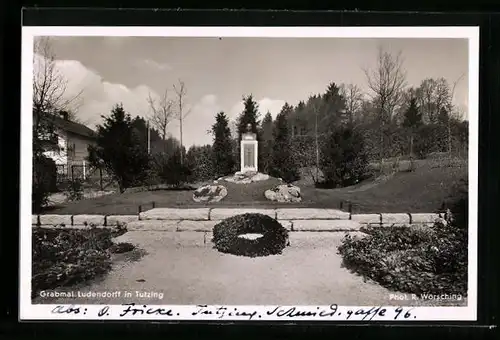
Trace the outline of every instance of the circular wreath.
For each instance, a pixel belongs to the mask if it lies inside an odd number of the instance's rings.
[[[236,255],[254,257],[281,254],[283,249],[287,246],[288,240],[288,231],[276,220],[266,215],[255,213],[247,213],[228,218],[215,225],[213,229],[213,237],[212,241],[216,249],[221,252]],[[241,237],[247,234],[261,234],[262,237],[252,239]]]

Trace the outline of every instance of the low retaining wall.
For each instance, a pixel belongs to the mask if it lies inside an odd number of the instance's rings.
[[[444,214],[432,213],[392,213],[370,214],[353,214],[334,209],[311,209],[305,208],[285,209],[203,208],[191,209],[155,208],[136,215],[51,215],[32,215],[32,225],[44,227],[62,227],[83,228],[92,226],[99,227],[127,226],[129,230],[195,231],[211,231],[214,225],[226,218],[243,213],[261,213],[276,219],[290,231],[355,231],[367,226],[377,226],[384,227],[416,225],[431,225],[439,218],[444,217]]]

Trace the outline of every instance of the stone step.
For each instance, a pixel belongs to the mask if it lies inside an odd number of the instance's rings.
[[[359,231],[362,225],[361,223],[355,221],[349,220],[291,220],[292,227],[292,231]]]
[[[132,231],[167,231],[171,232],[176,231],[186,231],[211,232],[216,224],[220,222],[219,220],[215,221],[169,220],[141,220],[127,223],[127,230]],[[359,222],[348,220],[278,220],[288,231],[357,231],[363,226]]]
[[[277,219],[300,220],[350,220],[350,213],[346,212],[336,209],[326,209],[304,208],[286,208],[282,209],[277,209],[276,211]]]
[[[143,212],[141,212],[139,216],[140,220],[209,220],[209,216],[210,208],[198,208],[188,209],[166,208],[156,208]]]
[[[190,209],[174,208],[154,208],[145,212],[141,212],[139,216],[140,220],[191,220],[195,221],[210,220],[221,220],[229,217],[246,213],[258,213],[266,215],[279,220],[350,220],[350,213],[335,209],[322,209],[300,208],[268,209],[242,208],[194,208]]]

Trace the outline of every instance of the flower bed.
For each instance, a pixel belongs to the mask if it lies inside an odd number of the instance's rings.
[[[198,188],[193,194],[193,200],[196,202],[202,202],[209,203],[218,202],[222,200],[227,194],[227,190],[224,186],[220,185],[208,185]]]
[[[225,219],[213,227],[213,243],[218,251],[235,255],[253,257],[280,254],[287,244],[288,240],[288,231],[276,220],[266,215],[254,213],[249,213],[238,215]],[[249,235],[257,237],[244,237]]]
[[[68,286],[90,280],[107,273],[111,268],[111,254],[115,252],[122,252],[126,250],[131,250],[130,246],[113,243],[112,238],[121,234],[126,230],[120,229],[102,228],[76,229],[61,229],[33,228],[32,235],[32,296],[36,296],[39,291],[47,289],[53,289],[57,287]]]
[[[271,189],[265,191],[264,196],[268,199],[272,201],[281,202],[301,202],[302,200],[300,190],[300,188],[291,184],[283,184],[275,187]]]
[[[343,258],[345,266],[367,278],[372,279],[387,288],[406,293],[423,294],[421,293],[438,294],[445,292],[467,295],[467,230],[454,225],[451,220],[435,222],[434,227],[415,227],[369,228],[365,230],[369,235],[358,239],[347,234],[338,250]]]

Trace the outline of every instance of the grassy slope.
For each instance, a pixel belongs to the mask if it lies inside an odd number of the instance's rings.
[[[68,204],[52,209],[49,213],[70,214],[137,214],[139,205],[143,205],[143,211],[151,208],[153,200],[157,207],[178,207],[182,208],[207,207],[266,207],[270,208],[287,207],[301,207],[338,208],[341,201],[353,201],[353,212],[361,213],[392,212],[434,212],[448,196],[454,184],[467,175],[467,165],[451,167],[447,167],[435,162],[421,162],[415,172],[400,172],[385,180],[378,183],[361,183],[355,186],[339,189],[317,189],[310,185],[302,185],[301,190],[304,202],[291,204],[270,202],[264,196],[263,192],[280,182],[276,179],[244,185],[224,182],[229,194],[221,202],[208,204],[197,203],[192,200],[192,191],[171,191],[163,190],[137,193],[115,194]]]

